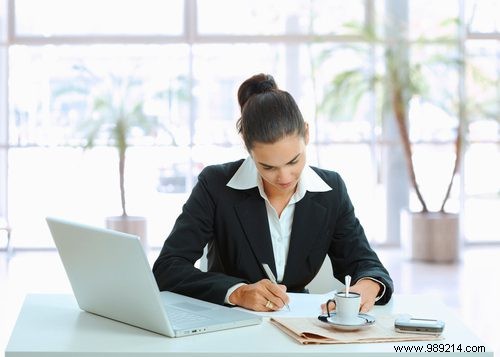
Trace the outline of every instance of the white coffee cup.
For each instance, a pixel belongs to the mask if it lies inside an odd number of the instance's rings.
[[[335,320],[336,321],[347,324],[356,322],[360,307],[361,297],[359,293],[349,292],[347,295],[344,291],[335,293],[334,298],[328,300],[327,305],[327,313],[330,318],[330,312],[328,308],[329,302],[335,302],[336,307],[335,308],[336,315]]]

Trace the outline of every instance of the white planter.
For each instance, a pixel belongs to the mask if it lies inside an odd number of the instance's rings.
[[[459,219],[459,214],[434,212],[420,213],[416,213],[405,211],[401,211],[401,239],[404,250],[411,259],[418,260],[441,263],[451,263],[459,260],[460,250]]]
[[[146,250],[148,249],[147,236],[147,223],[145,217],[135,216],[112,216],[106,218],[106,228],[110,229],[139,236],[144,249]]]

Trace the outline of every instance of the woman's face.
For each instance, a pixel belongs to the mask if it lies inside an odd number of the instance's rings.
[[[306,146],[308,142],[308,133],[306,129],[305,137],[298,135],[290,135],[272,144],[258,142],[254,144],[250,153],[262,178],[265,192],[268,196],[279,195],[290,195],[294,193],[302,171],[306,163]]]

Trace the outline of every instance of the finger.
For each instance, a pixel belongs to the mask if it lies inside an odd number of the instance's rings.
[[[273,298],[269,298],[271,299],[267,299],[264,305],[267,312],[268,311],[277,311],[281,310],[284,306],[284,303],[279,299]]]
[[[267,300],[265,306],[264,304],[265,308],[269,311],[273,311],[274,310],[274,306],[275,306],[271,300]]]
[[[328,310],[331,312],[335,310],[336,308],[336,304],[332,301],[331,300],[328,304]],[[323,314],[326,314],[327,312],[327,308],[326,303],[322,304],[321,305],[321,309]]]
[[[271,300],[266,298],[263,303],[265,311],[275,311],[276,306]]]
[[[268,296],[266,299],[266,308],[273,311],[281,310],[285,305],[285,303],[279,298],[273,295],[268,295]]]
[[[281,290],[280,289],[278,294],[273,291],[273,294],[275,298],[280,300],[283,305],[288,304],[290,299],[289,300],[289,296],[283,291]]]
[[[281,309],[284,305],[289,303],[289,298],[287,294],[286,293],[286,286],[282,285],[275,284],[270,281],[264,283],[267,290],[269,294],[264,294],[266,298],[270,300],[275,304],[279,306]]]
[[[252,300],[252,307],[251,309],[255,311],[265,312],[274,311],[275,306],[273,302],[268,299],[264,296],[260,294],[258,295],[260,296],[255,296]]]
[[[281,284],[277,284],[270,281],[271,280],[263,279],[265,280],[261,280],[262,284],[264,285],[267,290],[271,291],[274,295],[283,297],[286,296],[286,291],[287,289],[285,285]]]
[[[272,290],[273,288],[276,289],[275,284],[271,283],[273,285],[264,284],[263,287],[260,292],[261,296],[260,301],[261,299],[261,305],[264,305],[265,311],[275,311],[279,310],[284,307],[284,302],[282,301],[280,297],[276,296]]]
[[[365,302],[361,304],[360,311],[361,313],[365,313],[369,312],[374,305],[374,303],[370,301],[365,301]]]

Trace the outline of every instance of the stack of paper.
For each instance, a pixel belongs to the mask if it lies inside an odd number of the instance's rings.
[[[271,322],[276,326],[301,344],[327,344],[360,343],[392,342],[407,341],[426,341],[443,339],[439,336],[417,334],[399,333],[394,330],[394,324],[395,316],[378,316],[374,325],[355,331],[343,331],[335,329],[334,327],[320,321],[316,318],[308,317],[272,317]]]

